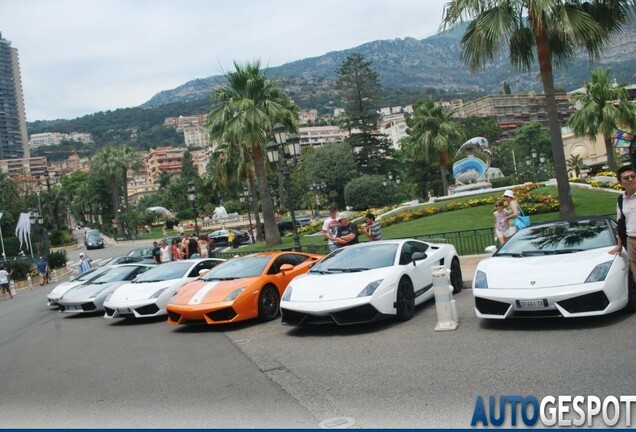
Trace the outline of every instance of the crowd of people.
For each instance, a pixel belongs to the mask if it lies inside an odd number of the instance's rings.
[[[153,244],[152,255],[153,259],[157,264],[184,259],[197,258],[208,258],[210,254],[215,248],[213,239],[206,234],[203,234],[198,237],[194,235],[182,232],[179,239],[175,238],[170,240],[164,239],[159,242],[154,240]]]
[[[349,220],[347,213],[338,211],[336,207],[332,206],[329,210],[329,217],[323,222],[322,233],[327,240],[330,252],[339,248],[358,243],[360,234],[357,225]],[[364,234],[368,237],[369,241],[376,241],[382,239],[381,224],[375,220],[375,215],[372,213],[367,213],[365,217],[365,223],[362,228]]]

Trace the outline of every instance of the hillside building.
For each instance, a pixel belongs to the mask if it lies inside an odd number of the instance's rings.
[[[207,114],[201,114],[197,115],[189,116],[169,117],[165,119],[163,125],[167,127],[174,127],[179,132],[183,133],[186,147],[204,147],[210,145],[209,137],[205,126],[207,121]]]
[[[2,34],[0,32],[0,159],[21,159],[30,157],[26,122],[26,118],[18,54],[17,48],[11,48],[11,42],[2,38]]]
[[[64,141],[73,141],[83,143],[92,143],[93,139],[91,133],[73,132],[69,134],[57,132],[45,132],[47,133],[32,134],[29,139],[29,148],[34,149],[40,147],[55,145],[59,145]]]
[[[530,122],[538,122],[547,128],[548,126],[544,95],[538,95],[531,93],[527,95],[490,95],[466,103],[454,102],[455,108],[455,117],[463,118],[473,116],[494,118],[502,131],[500,140],[505,141],[513,138],[517,128]],[[556,96],[559,114],[559,119],[561,126],[566,126],[568,120],[575,111],[567,95],[561,94]]]

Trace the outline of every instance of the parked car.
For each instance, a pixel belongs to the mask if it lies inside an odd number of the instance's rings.
[[[140,274],[155,266],[148,264],[136,263],[134,264],[124,264],[110,267],[98,277],[85,284],[73,288],[66,292],[58,301],[60,311],[68,313],[91,313],[104,310],[104,301],[116,288],[133,280]]]
[[[395,316],[398,320],[408,320],[413,316],[416,306],[433,298],[432,267],[440,265],[451,271],[450,281],[456,293],[462,289],[462,276],[459,258],[453,244],[435,244],[413,239],[400,239],[362,243],[338,249],[328,255],[308,272],[293,279],[285,291],[281,300],[282,324],[295,326],[307,324],[334,324],[343,325],[365,323]]]
[[[229,246],[228,239],[229,229],[221,229],[213,232],[209,234],[209,238],[213,240],[215,247],[222,246]],[[250,239],[248,233],[232,229],[231,230],[234,234],[236,244],[242,244],[249,243]]]
[[[85,243],[87,242],[88,236],[92,234],[96,234],[100,236],[101,238],[101,233],[99,230],[95,229],[88,229],[84,231],[84,236],[83,238]]]
[[[119,256],[111,258],[99,264],[99,267],[107,266],[111,266],[120,264],[141,263],[153,264],[155,263],[153,259],[149,257],[133,256],[128,255],[124,256]]]
[[[103,239],[99,233],[92,233],[87,236],[85,243],[86,248],[89,249],[104,248],[104,243]]]
[[[565,221],[559,221],[535,224],[516,233],[489,258],[480,261],[476,269],[472,289],[475,300],[475,310],[478,317],[490,319],[502,319],[518,317],[578,317],[608,314],[623,309],[636,312],[636,285],[630,275],[628,257],[624,248],[619,254],[608,254],[616,245],[616,223],[608,217],[589,217]],[[492,246],[487,249],[492,251],[496,248]]]
[[[61,282],[52,289],[47,296],[47,305],[51,307],[58,307],[58,301],[66,292],[75,287],[89,282],[108,270],[109,266],[102,267],[94,268],[86,272],[77,276],[71,276],[68,281]]]
[[[290,281],[295,277],[308,271],[311,265],[317,262],[323,256],[304,253],[290,252],[266,252],[232,259],[214,268],[200,278],[183,286],[166,307],[169,316],[168,323],[175,324],[205,323],[210,324],[220,324],[256,318],[266,322],[278,316],[280,297]]]
[[[147,248],[139,248],[131,250],[128,254],[128,256],[137,257],[149,258],[152,259],[152,252],[153,248],[149,247],[145,247]]]
[[[105,318],[137,318],[158,316],[166,314],[166,305],[180,287],[186,283],[198,277],[225,260],[220,259],[205,258],[203,259],[192,259],[175,261],[162,264],[140,276],[128,284],[120,286],[104,303],[105,313]]]

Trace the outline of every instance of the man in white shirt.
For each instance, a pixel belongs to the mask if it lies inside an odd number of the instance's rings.
[[[335,242],[337,231],[339,225],[336,217],[337,215],[337,208],[333,206],[329,209],[330,216],[324,221],[322,229],[322,233],[325,238],[327,238],[330,252],[338,248],[338,246]]]
[[[6,271],[4,265],[0,265],[0,291],[4,292],[6,291],[11,299],[13,298],[10,288],[9,283],[9,278],[10,274]]]

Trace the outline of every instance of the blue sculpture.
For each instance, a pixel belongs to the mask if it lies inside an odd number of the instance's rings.
[[[464,185],[480,182],[484,180],[487,171],[490,166],[492,154],[487,140],[482,137],[474,137],[462,144],[455,157],[455,161],[452,168],[452,172],[457,184]]]

